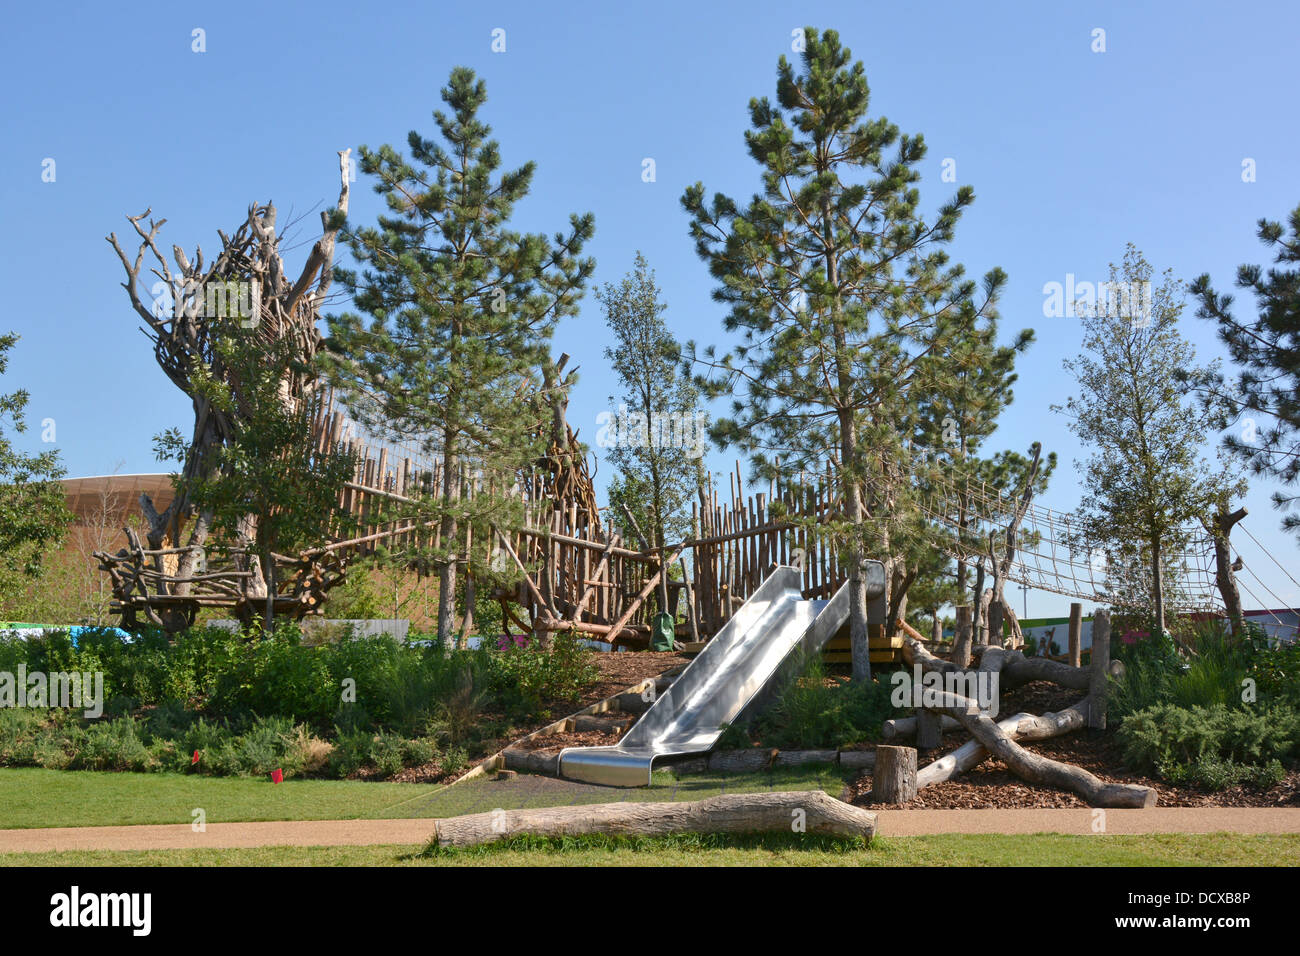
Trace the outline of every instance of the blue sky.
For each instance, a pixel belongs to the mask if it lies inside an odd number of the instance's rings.
[[[555,232],[575,210],[595,213],[596,282],[617,281],[640,248],[655,269],[678,336],[722,344],[722,309],[710,300],[711,280],[693,250],[679,198],[688,183],[747,197],[759,182],[742,140],[750,97],[774,95],[775,63],[804,24],[835,28],[866,67],[873,109],[930,145],[920,189],[927,209],[950,197],[955,186],[939,181],[943,159],[955,160],[958,183],[973,185],[978,199],[959,227],[953,253],[975,276],[1000,265],[1011,277],[1002,305],[1004,336],[1028,326],[1038,334],[993,443],[1022,450],[1037,438],[1063,459],[1044,504],[1068,510],[1080,494],[1071,461],[1084,455],[1049,406],[1071,393],[1061,359],[1078,351],[1078,322],[1043,316],[1043,287],[1068,275],[1095,282],[1133,240],[1153,264],[1189,278],[1206,271],[1226,290],[1238,264],[1263,259],[1253,231],[1258,217],[1281,218],[1300,201],[1300,130],[1295,123],[1293,62],[1300,10],[1291,4],[1094,3],[505,4],[345,4],[324,0],[310,4],[21,5],[9,11],[0,60],[6,141],[0,164],[6,227],[0,235],[0,264],[9,293],[3,328],[22,335],[1,388],[28,387],[32,424],[52,417],[69,475],[157,470],[150,437],[169,425],[190,426],[189,404],[160,373],[121,288],[122,269],[103,236],[130,231],[123,217],[146,209],[168,219],[161,241],[216,250],[216,228],[233,229],[252,200],[275,200],[284,221],[305,214],[296,237],[309,244],[321,206],[337,195],[337,149],[403,143],[410,128],[432,133],[431,113],[452,66],[469,65],[487,80],[486,111],[508,166],[537,161],[533,194],[517,211],[520,228]],[[590,443],[612,387],[600,353],[608,340],[598,306],[589,294],[580,316],[562,323],[554,339],[583,369],[569,416]],[[1297,577],[1297,545],[1278,530],[1267,481],[1254,480],[1247,528]],[[1239,547],[1250,569],[1287,605],[1300,604],[1300,590],[1244,534]],[[1187,311],[1183,330],[1205,360],[1223,353],[1211,328]],[[353,193],[353,219],[372,221],[379,204],[362,179]],[[1030,614],[1061,613],[1067,599],[1030,593]],[[1249,576],[1247,607],[1278,603]],[[642,160],[655,159],[657,181],[642,182]],[[191,51],[193,29],[205,30],[206,53]],[[505,53],[490,49],[496,28],[505,29]],[[1256,182],[1241,181],[1246,157],[1256,163]],[[55,159],[55,182],[41,181],[46,158]],[[1092,52],[1095,29],[1105,30],[1105,53]],[[40,448],[39,426],[23,442]]]

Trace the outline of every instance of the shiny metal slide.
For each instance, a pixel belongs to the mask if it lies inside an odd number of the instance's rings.
[[[671,685],[656,700],[616,746],[567,748],[560,753],[559,768],[562,777],[597,784],[628,787],[648,785],[655,758],[706,752],[712,748],[725,727],[756,710],[764,701],[763,690],[791,676],[809,655],[817,653],[848,619],[849,597],[847,583],[829,600],[805,600],[801,594],[801,573],[797,568],[778,566]],[[868,600],[884,593],[884,568],[880,562],[870,561],[866,569]]]

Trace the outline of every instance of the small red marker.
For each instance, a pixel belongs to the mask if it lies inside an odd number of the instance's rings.
[[[282,782],[283,778],[283,774],[282,769],[278,768],[272,772],[271,775],[272,783],[278,784]]]
[[[200,759],[200,752],[196,749],[193,753],[192,762],[192,766],[198,763]]]

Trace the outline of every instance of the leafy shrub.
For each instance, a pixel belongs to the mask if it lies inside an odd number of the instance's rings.
[[[1194,766],[1206,760],[1217,760],[1256,766],[1292,759],[1300,748],[1300,713],[1289,709],[1271,708],[1261,711],[1231,709],[1221,704],[1208,707],[1186,708],[1167,702],[1129,715],[1120,726],[1119,735],[1127,761],[1142,770],[1159,772],[1161,767]]]
[[[1271,760],[1261,765],[1244,764],[1214,756],[1203,756],[1199,760],[1188,763],[1174,763],[1160,767],[1160,775],[1175,785],[1189,785],[1211,790],[1222,790],[1245,783],[1261,789],[1267,789],[1281,782],[1285,776],[1285,769],[1279,760]]]
[[[511,709],[529,714],[540,714],[546,700],[551,699],[571,704],[579,700],[583,689],[598,678],[599,671],[592,660],[592,652],[581,645],[574,632],[559,632],[554,637],[549,651],[544,651],[536,640],[523,647],[513,644],[492,656],[491,687]]]
[[[875,680],[859,684],[828,681],[819,657],[809,663],[802,678],[792,682],[781,691],[769,709],[757,719],[756,728],[765,745],[788,749],[837,748],[861,741],[879,738],[882,722],[896,713],[890,699],[892,689],[888,683]]]

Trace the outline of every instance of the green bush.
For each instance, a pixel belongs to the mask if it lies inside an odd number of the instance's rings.
[[[541,714],[545,700],[552,699],[572,705],[578,701],[584,688],[598,678],[599,672],[592,659],[593,652],[581,646],[575,632],[559,632],[554,637],[549,652],[543,651],[535,640],[526,647],[512,645],[492,655],[489,685],[510,710],[532,715]]]
[[[1285,769],[1279,760],[1272,760],[1262,765],[1244,764],[1214,756],[1205,756],[1196,761],[1188,763],[1174,763],[1160,767],[1160,775],[1175,785],[1189,785],[1211,790],[1222,790],[1245,783],[1261,789],[1267,789],[1281,782],[1285,776]]]
[[[1177,766],[1196,767],[1206,761],[1223,761],[1257,767],[1292,759],[1300,752],[1300,713],[1288,708],[1270,708],[1260,711],[1231,709],[1222,704],[1188,708],[1167,702],[1128,715],[1120,726],[1119,735],[1125,758],[1131,765],[1148,772]]]
[[[838,748],[866,740],[878,739],[883,721],[897,714],[890,700],[892,689],[888,683],[874,680],[860,684],[828,682],[820,658],[813,658],[806,667],[803,678],[792,682],[779,693],[772,704],[756,721],[756,730],[764,745],[787,749]]]

